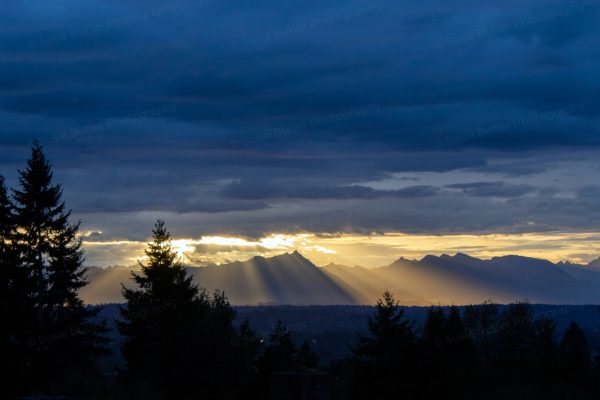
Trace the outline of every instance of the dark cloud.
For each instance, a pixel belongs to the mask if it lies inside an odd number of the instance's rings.
[[[16,169],[22,166],[32,139],[45,143],[70,205],[78,215],[139,212],[196,213],[202,217],[232,218],[222,223],[225,230],[261,231],[288,228],[307,216],[322,213],[323,202],[385,201],[387,213],[403,207],[398,224],[373,216],[352,215],[337,228],[375,230],[396,229],[421,230],[466,229],[482,222],[486,228],[507,224],[481,216],[491,208],[509,207],[503,216],[530,214],[528,197],[552,203],[562,189],[593,205],[593,191],[584,176],[571,187],[554,188],[555,182],[534,182],[570,155],[573,164],[580,152],[600,152],[598,50],[600,4],[563,0],[510,0],[499,5],[470,0],[451,3],[435,0],[407,4],[336,0],[229,2],[182,0],[172,4],[161,1],[96,1],[74,4],[61,0],[49,3],[13,2],[5,6],[0,17],[0,119],[0,170],[14,186]],[[410,187],[394,184],[406,172],[421,182],[432,174],[467,172],[478,176]],[[416,212],[423,205],[455,215]],[[521,202],[497,204],[494,198]],[[588,223],[573,216],[572,225]],[[277,213],[287,208],[290,220]],[[188,228],[199,230],[199,221]],[[466,207],[473,213],[456,212]],[[184,231],[185,221],[177,219]]]
[[[535,188],[528,185],[521,185],[507,184],[504,182],[500,181],[498,182],[478,182],[446,185],[447,188],[460,190],[465,193],[471,196],[484,197],[493,197],[508,198],[521,196],[533,192]]]
[[[577,199],[588,207],[596,211],[600,211],[600,186],[585,186],[577,189]]]
[[[386,197],[408,198],[425,197],[433,196],[437,193],[438,189],[434,187],[422,185],[418,186],[413,186],[398,190],[377,190],[370,187],[356,185],[346,186],[302,186],[290,185],[289,187],[279,186],[269,183],[264,183],[253,181],[244,181],[240,182],[234,182],[228,186],[223,191],[223,195],[230,198],[251,200],[285,198],[298,199],[372,199]]]

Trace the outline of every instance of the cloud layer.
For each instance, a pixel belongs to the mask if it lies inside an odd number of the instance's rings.
[[[465,0],[455,3],[433,0],[404,5],[391,1],[258,1],[250,5],[241,1],[180,1],[173,3],[155,1],[17,2],[7,4],[0,18],[0,118],[0,171],[15,186],[17,169],[22,167],[32,140],[44,142],[70,206],[88,230],[101,232],[102,240],[144,240],[155,216],[166,217],[173,231],[186,237],[214,234],[240,234],[259,238],[272,232],[359,233],[411,232],[416,233],[591,231],[600,221],[599,145],[600,33],[597,23],[600,5],[575,1],[508,1],[498,5]]]

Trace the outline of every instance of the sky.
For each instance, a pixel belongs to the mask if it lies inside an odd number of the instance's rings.
[[[333,262],[372,267],[384,265],[401,256],[412,258],[460,251],[483,257],[505,254],[519,254],[585,263],[600,256],[600,134],[599,129],[600,3],[581,1],[526,0],[497,2],[424,0],[417,2],[375,1],[158,1],[154,0],[52,1],[23,0],[4,4],[0,24],[0,172],[13,187],[34,139],[43,143],[74,219],[80,219],[88,266],[130,265],[141,256],[155,219],[165,219],[181,253],[194,266],[298,250],[319,264]]]

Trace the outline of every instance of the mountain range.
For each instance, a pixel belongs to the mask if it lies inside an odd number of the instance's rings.
[[[258,256],[246,261],[227,264],[187,268],[196,283],[210,292],[217,289],[224,290],[233,305],[281,304],[302,305],[373,304],[385,289],[391,290],[403,305],[462,304],[480,303],[487,300],[503,303],[525,300],[536,304],[600,304],[600,258],[586,265],[559,262],[555,263],[541,259],[510,255],[483,260],[460,253],[455,255],[427,256],[420,260],[400,259],[387,266],[371,269],[334,264],[318,267],[298,252],[294,252],[270,258]],[[133,268],[118,266],[107,268],[89,267],[87,274],[89,284],[79,292],[87,304],[122,303],[121,284],[130,287],[134,286],[131,276]]]

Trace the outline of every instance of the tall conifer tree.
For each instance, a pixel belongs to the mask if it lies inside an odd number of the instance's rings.
[[[249,393],[248,389],[253,386],[255,354],[261,343],[247,323],[243,324],[238,331],[233,326],[235,312],[223,292],[217,291],[210,298],[204,290],[195,285],[172,245],[172,238],[163,221],[157,221],[153,231],[153,238],[146,251],[146,260],[141,264],[141,273],[131,273],[137,288],[122,287],[127,306],[121,309],[122,320],[117,326],[126,339],[122,349],[127,365],[126,380],[135,388],[147,388],[158,394],[159,398],[180,398],[234,399]],[[139,392],[131,396],[139,396]]]
[[[104,331],[104,327],[90,320],[98,314],[96,309],[85,307],[77,291],[86,284],[81,241],[77,236],[79,223],[73,224],[69,222],[71,212],[66,210],[61,186],[53,183],[52,169],[40,145],[35,144],[25,170],[19,172],[20,190],[14,190],[13,196],[15,213],[16,233],[15,237],[21,256],[19,269],[24,273],[25,278],[17,290],[29,300],[31,313],[24,316],[24,337],[29,345],[25,351],[32,390],[55,391],[74,387],[68,382],[94,366],[95,359],[104,353],[103,348],[104,339],[100,336]]]
[[[581,380],[587,377],[591,370],[591,351],[585,334],[578,324],[572,321],[564,333],[559,346],[559,363],[561,371],[561,375],[566,378],[573,379],[577,379]]]
[[[128,366],[128,376],[130,381],[149,386],[165,396],[178,396],[185,399],[190,386],[204,377],[196,373],[203,362],[201,357],[210,329],[207,323],[210,312],[210,301],[205,292],[193,284],[171,243],[172,238],[163,221],[158,221],[153,231],[153,238],[146,251],[146,261],[141,265],[141,273],[132,273],[132,278],[138,287],[133,289],[123,286],[123,293],[128,305],[120,310],[123,319],[119,324],[119,329],[126,339],[123,348],[123,354]]]
[[[406,394],[410,397],[410,387],[414,381],[411,377],[415,369],[416,364],[415,349],[415,336],[411,322],[404,318],[404,310],[395,299],[391,292],[385,291],[382,298],[378,300],[375,314],[368,319],[369,336],[359,335],[358,342],[354,350],[355,357],[362,365],[357,382],[363,382],[362,388],[369,387],[370,393],[360,393],[360,384],[357,388],[357,395],[369,398],[384,398],[395,394],[400,381],[404,386]]]
[[[357,356],[372,360],[380,364],[392,364],[398,360],[407,357],[414,342],[415,336],[410,322],[404,318],[404,309],[401,308],[390,291],[386,291],[381,299],[378,300],[376,308],[376,314],[368,319],[368,325],[371,336],[367,336],[359,335],[359,341],[354,351]]]

